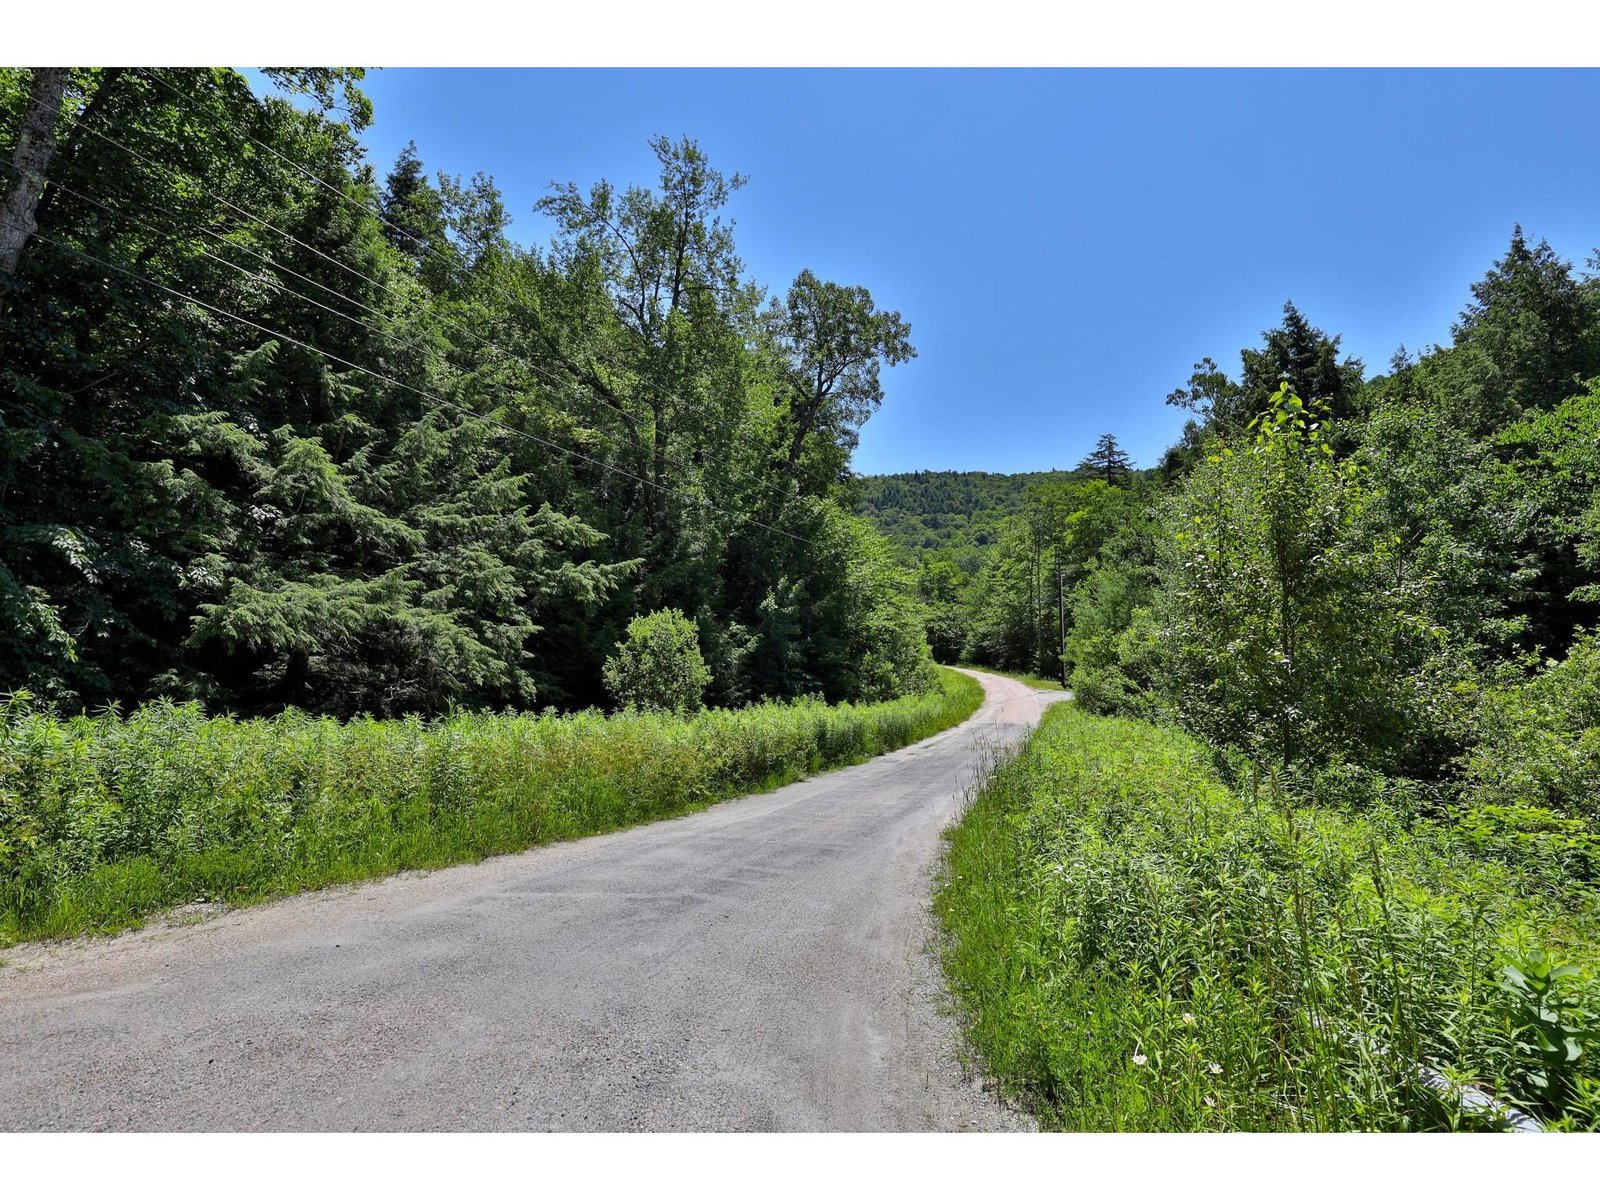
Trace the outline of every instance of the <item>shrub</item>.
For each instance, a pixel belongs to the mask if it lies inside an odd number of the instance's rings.
[[[1493,803],[1537,806],[1600,821],[1600,633],[1593,631],[1580,635],[1563,661],[1551,663],[1543,673],[1520,685],[1498,690],[1487,698],[1483,740],[1468,760],[1467,775],[1480,799]]]
[[[1205,747],[1177,730],[1052,707],[1026,749],[993,772],[954,831],[936,905],[947,932],[945,959],[977,1050],[1010,1091],[1031,1104],[1049,1127],[1084,1129],[1405,1129],[1476,1125],[1482,1119],[1417,1084],[1419,1063],[1571,1126],[1599,1122],[1600,895],[1571,880],[1556,897],[1525,885],[1522,864],[1483,854],[1482,839],[1503,840],[1486,822],[1467,827],[1375,805],[1358,813],[1293,808],[1222,785]],[[1569,827],[1529,820],[1523,858],[1567,858],[1589,850]]]
[[[680,610],[670,609],[635,618],[628,626],[625,640],[617,644],[616,653],[606,661],[603,671],[605,686],[620,708],[685,715],[700,711],[710,675],[702,656],[695,626]]]

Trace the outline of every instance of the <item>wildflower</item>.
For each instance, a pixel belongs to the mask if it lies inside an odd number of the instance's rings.
[[[1181,1020],[1185,1025],[1192,1026],[1196,1023],[1196,1020],[1192,1013],[1188,1012],[1181,1013]]]
[[[1052,873],[1059,875],[1064,872],[1064,864],[1055,864],[1052,868]]]
[[[1212,1096],[1209,1095],[1204,1098],[1204,1103],[1207,1108],[1214,1108],[1216,1105],[1216,1099]]]
[[[1143,1066],[1147,1064],[1149,1057],[1142,1053],[1136,1053],[1132,1055],[1132,1062],[1138,1066]]]
[[[1210,1074],[1215,1075],[1220,1075],[1223,1071],[1221,1064],[1213,1061],[1209,1063],[1207,1069]]]

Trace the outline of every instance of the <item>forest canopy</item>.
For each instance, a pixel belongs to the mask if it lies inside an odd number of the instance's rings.
[[[713,166],[693,139],[654,139],[657,180],[554,185],[539,206],[557,230],[548,247],[518,246],[493,178],[430,175],[412,145],[387,170],[367,161],[358,136],[373,116],[357,70],[268,70],[281,95],[258,96],[234,70],[0,69],[0,221],[0,691],[23,690],[64,711],[168,697],[244,714],[295,707],[339,715],[606,704],[603,669],[635,617],[676,609],[695,627],[714,707],[770,698],[878,699],[928,685],[932,669],[909,579],[873,528],[841,506],[858,431],[883,400],[881,369],[914,355],[908,323],[862,288],[802,274],[773,299],[740,262],[725,205],[745,179]]]
[[[1107,434],[1071,473],[1036,477],[918,475],[861,480],[863,502],[917,570],[930,639],[939,657],[1062,678],[1087,708],[1174,722],[1245,765],[1323,795],[1411,788],[1440,801],[1512,795],[1541,809],[1593,820],[1600,772],[1590,680],[1600,652],[1600,282],[1519,229],[1464,302],[1450,345],[1396,354],[1386,373],[1373,375],[1291,302],[1231,374],[1207,357],[1167,400],[1190,415],[1181,436],[1155,467],[1136,471]]]

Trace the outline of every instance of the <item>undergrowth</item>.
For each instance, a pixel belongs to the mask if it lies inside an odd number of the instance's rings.
[[[208,718],[195,705],[149,704],[129,713],[58,719],[17,698],[0,703],[0,943],[125,928],[150,913],[198,900],[238,904],[412,868],[434,868],[677,815],[911,744],[967,718],[981,703],[982,687],[968,676],[942,669],[934,691],[874,704],[770,703],[685,717],[649,714],[505,715],[462,714],[435,721],[318,718],[291,711],[271,719]]]
[[[1433,816],[1377,805],[1364,811],[1288,806],[1264,787],[1239,793],[1222,786],[1202,745],[1180,732],[1131,720],[1097,717],[1069,704],[1052,707],[1023,751],[996,764],[953,831],[936,905],[946,930],[945,961],[976,1051],[990,1071],[1049,1128],[1095,1130],[1310,1130],[1484,1128],[1502,1123],[1461,1102],[1467,1084],[1560,1128],[1591,1128],[1600,1118],[1600,981],[1600,903],[1592,886],[1565,873],[1570,837],[1536,839],[1491,813]],[[1419,1072],[1430,1067],[1449,1082],[1424,1088]]]

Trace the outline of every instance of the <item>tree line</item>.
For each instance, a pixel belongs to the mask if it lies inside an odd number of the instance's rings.
[[[299,708],[338,715],[606,703],[602,669],[634,617],[676,609],[694,624],[712,705],[816,694],[831,700],[879,699],[927,685],[932,669],[912,585],[877,532],[847,509],[849,462],[861,427],[883,401],[882,369],[914,356],[908,324],[865,290],[802,272],[777,296],[748,277],[725,210],[745,178],[716,169],[693,139],[655,138],[656,181],[552,185],[537,207],[556,229],[549,246],[519,246],[493,178],[429,175],[413,145],[380,177],[358,139],[373,117],[357,69],[267,71],[279,94],[260,96],[233,70],[0,69],[0,684],[67,711],[166,696],[241,714]]]
[[[1208,357],[1168,400],[1190,414],[1181,437],[1152,471],[1131,472],[1106,438],[1073,480],[1036,486],[973,574],[937,557],[923,562],[919,581],[939,654],[1063,677],[1089,709],[1173,720],[1259,771],[1331,789],[1409,788],[1438,800],[1470,786],[1479,797],[1595,817],[1600,784],[1600,641],[1600,283],[1516,229],[1504,254],[1473,287],[1447,346],[1396,354],[1387,372],[1373,377],[1291,303],[1230,375]]]

